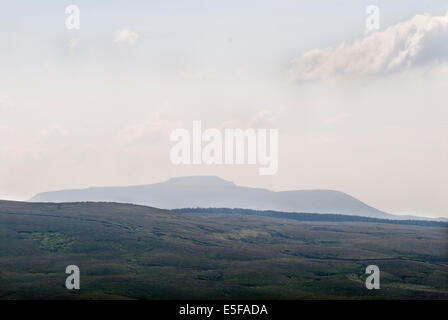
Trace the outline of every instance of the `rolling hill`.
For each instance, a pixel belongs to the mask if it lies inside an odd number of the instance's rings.
[[[447,225],[424,226],[359,221],[311,221],[309,215],[302,216],[307,222],[280,216],[255,216],[245,211],[226,213],[201,211],[195,213],[175,212],[137,205],[114,203],[32,203],[0,201],[0,299],[330,299],[427,299],[448,299],[448,263],[446,235]],[[73,263],[81,269],[81,290],[68,291],[65,287],[65,268]],[[381,271],[381,290],[367,290],[364,283],[366,265],[378,265]]]

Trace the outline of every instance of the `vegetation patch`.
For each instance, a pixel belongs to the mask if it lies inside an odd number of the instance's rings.
[[[71,240],[59,232],[19,232],[20,235],[25,238],[30,239],[37,242],[40,249],[51,252],[69,252],[69,248]]]

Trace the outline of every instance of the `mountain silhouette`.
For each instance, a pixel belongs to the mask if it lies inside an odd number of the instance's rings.
[[[129,203],[169,209],[201,207],[205,208],[212,207],[241,208],[259,210],[274,210],[288,212],[331,213],[354,215],[377,218],[396,219],[400,217],[376,209],[349,195],[339,191],[331,190],[299,190],[275,192],[267,189],[246,187],[240,186],[215,176],[194,176],[173,178],[164,182],[147,185],[116,187],[93,187],[85,189],[56,191],[40,193],[29,200],[35,202],[69,202],[92,201]]]

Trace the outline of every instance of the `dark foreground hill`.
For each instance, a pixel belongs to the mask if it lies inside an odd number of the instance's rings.
[[[448,299],[448,228],[444,226],[420,226],[370,222],[299,221],[277,217],[219,213],[178,213],[142,206],[111,203],[28,203],[0,201],[0,299],[63,299],[100,298],[178,299],[187,298],[212,299],[258,299],[263,298],[286,299],[340,298],[357,299],[361,298],[422,299],[427,298]],[[79,266],[81,273],[81,291],[68,291],[65,287],[65,267],[72,264]],[[381,290],[366,290],[364,283],[366,265],[377,264],[381,271]]]
[[[269,210],[297,212],[333,213],[392,219],[398,219],[402,217],[389,214],[372,207],[345,193],[333,190],[297,190],[278,192],[265,189],[239,186],[215,176],[176,177],[164,182],[149,185],[118,187],[98,187],[76,190],[64,190],[37,194],[29,201],[36,202],[66,202],[97,201],[127,203],[146,205],[159,208],[172,209],[190,207],[213,207],[242,208],[258,210]]]

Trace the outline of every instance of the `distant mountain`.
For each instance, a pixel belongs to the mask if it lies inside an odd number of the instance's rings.
[[[215,176],[174,177],[164,182],[147,185],[119,187],[94,187],[86,189],[54,191],[37,194],[29,201],[36,202],[79,202],[83,201],[132,203],[166,209],[173,209],[193,207],[200,207],[207,208],[214,207],[241,208],[257,210],[273,210],[287,212],[334,213],[388,219],[425,219],[423,218],[406,216],[402,217],[389,214],[372,207],[351,196],[339,191],[329,190],[300,190],[276,192],[265,189],[239,186]]]

